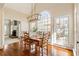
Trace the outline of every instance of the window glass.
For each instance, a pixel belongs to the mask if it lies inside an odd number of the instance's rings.
[[[38,27],[38,31],[41,31],[46,32],[51,30],[51,17],[49,13],[50,12],[44,11],[42,12],[41,12],[39,17],[37,18],[40,19],[36,22],[38,22],[38,26],[36,27]]]

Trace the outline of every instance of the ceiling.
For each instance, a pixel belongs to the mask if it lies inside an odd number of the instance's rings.
[[[22,13],[27,14],[31,13],[32,8],[31,10],[32,7],[32,3],[5,3],[5,6],[3,7],[7,7],[15,10]]]

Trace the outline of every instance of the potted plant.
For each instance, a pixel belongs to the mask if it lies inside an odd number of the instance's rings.
[[[35,32],[37,31],[37,28],[35,27],[34,26],[32,31]]]

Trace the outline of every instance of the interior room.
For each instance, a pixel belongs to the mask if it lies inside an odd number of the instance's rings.
[[[79,55],[79,50],[78,46],[79,41],[78,39],[79,35],[78,30],[79,32],[78,28],[79,28],[78,26],[79,22],[78,17],[79,19],[78,15],[79,13],[79,4],[69,3],[0,3],[0,56],[72,56]]]

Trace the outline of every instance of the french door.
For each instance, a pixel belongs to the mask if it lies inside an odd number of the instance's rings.
[[[69,41],[68,43],[69,39],[68,40],[69,35],[69,17],[67,16],[58,16],[60,17],[55,17],[53,18],[53,22],[52,31],[53,29],[52,34],[52,43],[54,44],[61,45],[65,47],[69,45]]]

